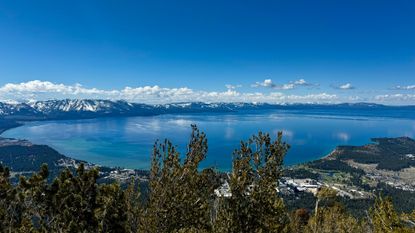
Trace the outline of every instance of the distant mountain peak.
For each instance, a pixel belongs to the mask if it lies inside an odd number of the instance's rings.
[[[369,103],[353,103],[331,104],[297,104],[293,103],[279,104],[259,103],[261,102],[249,103],[240,102],[232,103],[219,102],[215,103],[193,102],[184,102],[164,104],[156,104],[152,105],[139,103],[133,103],[122,100],[117,101],[97,99],[62,99],[64,100],[29,101],[25,103],[11,102],[0,102],[0,117],[4,117],[22,120],[37,120],[60,119],[75,119],[92,118],[108,116],[137,116],[156,115],[170,113],[193,113],[216,112],[237,112],[247,110],[283,110],[302,111],[308,114],[314,111],[321,115],[322,114],[315,110],[320,110],[326,112],[350,115],[350,110],[390,110],[389,115],[401,117],[392,111],[399,107],[395,107]],[[401,106],[407,110],[415,110],[415,106]]]

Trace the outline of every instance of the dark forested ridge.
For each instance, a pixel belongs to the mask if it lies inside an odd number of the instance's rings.
[[[13,120],[9,120],[0,118],[0,134],[4,132],[4,131],[9,129],[12,128],[17,127],[23,125]]]
[[[115,181],[103,183],[98,182],[101,172],[98,168],[80,163],[72,168],[62,167],[61,172],[50,180],[51,175],[47,165],[42,165],[39,170],[28,177],[22,176],[15,185],[10,180],[12,173],[6,166],[0,166],[0,232],[233,232],[324,232],[358,232],[414,232],[415,226],[414,196],[412,192],[395,189],[391,189],[389,185],[379,182],[377,188],[386,192],[373,194],[373,199],[346,199],[342,190],[329,184],[320,186],[315,193],[297,191],[296,195],[289,195],[287,177],[319,179],[328,172],[331,180],[335,178],[336,171],[329,171],[331,164],[313,169],[305,166],[283,171],[283,159],[289,147],[282,139],[281,132],[274,141],[268,134],[260,133],[240,145],[233,155],[232,171],[227,174],[219,173],[213,169],[201,169],[198,164],[206,158],[208,146],[206,136],[194,126],[185,155],[180,155],[176,147],[168,140],[154,144],[151,171],[145,176],[136,173],[126,180],[120,179],[121,169],[112,172]],[[14,141],[8,141],[9,145],[3,145],[9,153],[14,147],[22,157],[29,156],[38,150],[49,152],[54,160],[63,158],[58,153],[41,146],[37,147],[27,142],[19,142],[23,148],[13,146]],[[406,199],[404,212],[396,212],[398,202],[385,196],[395,197],[399,195]],[[360,215],[353,215],[349,209],[364,209]],[[353,179],[343,174],[356,171],[352,169],[347,172],[339,171],[340,177]],[[145,191],[141,189],[143,183],[147,183]],[[367,172],[355,174],[360,178]],[[347,168],[348,163],[343,162],[342,167]],[[314,184],[308,182],[309,188]]]
[[[340,160],[352,160],[358,163],[369,164],[377,164],[377,168],[396,171],[413,166],[415,166],[415,140],[408,137],[400,137],[398,138],[375,138],[371,140],[376,143],[360,146],[338,146],[332,156],[333,156]]]
[[[407,212],[412,210],[415,205],[415,140],[408,137],[400,137],[396,138],[376,138],[372,139],[373,143],[360,146],[339,146],[331,153],[327,157],[290,168],[289,176],[293,177],[309,178],[321,183],[335,188],[341,191],[346,198],[342,201],[353,214],[359,216],[365,213],[361,210],[367,209],[370,205],[373,194],[390,196],[397,210],[401,212]],[[358,192],[350,192],[350,190],[355,190]],[[302,174],[310,174],[306,177]],[[348,196],[353,198],[348,200]]]
[[[18,181],[19,176],[30,176],[38,170],[43,165],[47,165],[49,174],[48,181],[51,181],[59,175],[62,170],[66,168],[73,172],[81,163],[88,168],[96,167],[100,170],[98,178],[98,182],[110,182],[116,179],[127,179],[131,176],[148,176],[148,171],[133,170],[118,168],[110,168],[88,163],[85,161],[74,159],[61,154],[54,149],[46,145],[37,145],[25,140],[12,139],[8,138],[0,138],[0,164],[8,168],[12,172],[11,177],[13,183]]]

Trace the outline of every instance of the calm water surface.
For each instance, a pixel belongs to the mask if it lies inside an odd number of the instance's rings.
[[[275,111],[262,111],[252,114],[208,114],[186,115],[165,115],[149,117],[107,118],[84,120],[33,122],[6,132],[1,136],[26,139],[38,144],[46,144],[51,146],[67,156],[103,165],[143,169],[149,169],[151,150],[156,139],[170,139],[181,151],[185,151],[191,130],[190,125],[195,124],[208,135],[209,150],[207,158],[203,166],[213,166],[221,170],[229,170],[231,166],[232,151],[239,146],[240,140],[245,140],[260,130],[276,135],[278,131],[283,131],[285,140],[292,146],[285,160],[285,164],[289,165],[312,160],[326,155],[338,145],[358,145],[370,142],[371,137],[387,137],[406,136],[415,137],[415,120],[397,119],[389,118],[326,116],[294,115],[286,114]]]

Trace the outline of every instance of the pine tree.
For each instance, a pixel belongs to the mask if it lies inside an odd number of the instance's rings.
[[[140,185],[140,180],[139,180],[134,177],[130,179],[130,182],[124,192],[125,194],[125,209],[127,221],[127,232],[134,232],[132,233],[138,232],[140,228],[140,224],[142,224],[144,209],[143,201],[141,196]]]
[[[396,212],[393,206],[392,200],[389,198],[378,197],[375,202],[374,207],[371,208],[370,213],[370,220],[372,224],[373,232],[376,233],[390,233],[407,232],[411,232],[409,228],[407,228],[403,225],[402,221],[399,216]],[[415,228],[412,228],[412,232],[415,232]]]
[[[145,212],[143,228],[144,232],[174,232],[185,228],[190,229],[194,228],[201,231],[210,229],[210,209],[209,201],[214,188],[209,176],[210,172],[207,170],[200,172],[198,170],[200,162],[205,159],[208,148],[206,135],[200,132],[195,125],[192,125],[192,132],[183,164],[181,161],[180,155],[176,147],[171,142],[167,140],[162,144],[156,143],[154,147],[150,180],[150,190],[148,207]]]
[[[23,228],[28,228],[33,229],[30,231],[34,231],[34,226],[40,226],[35,229],[45,232],[46,230],[44,227],[50,219],[50,217],[48,214],[48,210],[50,207],[47,202],[48,198],[48,185],[47,180],[49,173],[47,165],[43,164],[41,167],[39,172],[34,174],[28,179],[22,176],[20,178],[18,188],[18,198],[19,202],[23,204],[22,209],[22,217],[21,221],[23,224]]]
[[[20,203],[16,201],[15,197],[16,195],[16,191],[10,182],[10,172],[8,168],[4,167],[0,164],[0,231],[5,232],[9,231],[14,227],[19,224],[22,217],[21,206],[20,208]]]
[[[231,193],[231,197],[221,199],[218,212],[218,216],[215,222],[215,232],[282,232],[287,230],[288,224],[288,219],[282,199],[278,195],[277,189],[278,185],[278,179],[281,177],[283,158],[289,147],[286,143],[282,142],[282,132],[278,133],[278,137],[276,141],[271,141],[270,135],[259,132],[246,142],[241,142],[241,148],[234,153],[232,172],[229,179],[229,184]]]
[[[122,233],[127,232],[127,217],[125,194],[118,184],[114,183],[115,184],[103,185],[99,186],[99,194],[97,198],[97,202],[99,207],[95,212],[96,218],[99,223],[99,232],[107,232]]]
[[[48,231],[79,232],[85,231],[90,232],[98,232],[98,221],[95,215],[95,212],[98,208],[97,198],[98,192],[98,186],[96,182],[98,175],[97,169],[85,170],[84,164],[80,164],[75,175],[68,169],[64,169],[58,177],[53,182],[50,186],[47,196],[49,209],[48,213],[50,220],[44,226]]]
[[[304,232],[310,218],[310,214],[308,210],[304,208],[300,208],[293,212],[290,216],[290,221],[289,232],[294,233],[300,233]]]
[[[352,216],[345,211],[344,207],[337,203],[333,203],[332,205],[319,208],[318,213],[311,217],[306,228],[304,232],[311,233],[362,233],[367,232],[368,229],[364,227],[365,224],[357,220]]]

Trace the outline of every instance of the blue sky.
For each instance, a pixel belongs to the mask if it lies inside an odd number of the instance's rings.
[[[415,104],[415,1],[408,0],[392,1],[306,1],[157,1],[30,1],[0,1],[0,100],[17,100],[51,98],[121,98],[139,102],[170,102],[196,100],[207,101],[314,102],[376,102],[388,104]]]

